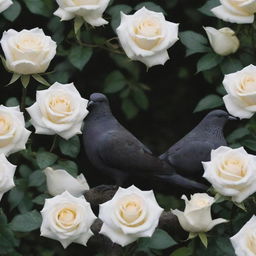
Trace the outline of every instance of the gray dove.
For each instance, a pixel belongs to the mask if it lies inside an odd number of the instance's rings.
[[[174,184],[183,188],[201,190],[205,190],[207,187],[202,184],[183,177],[175,172],[166,162],[152,155],[151,151],[119,123],[113,115],[110,109],[108,100],[105,95],[99,93],[95,93],[90,96],[90,100],[88,104],[89,113],[85,119],[83,131],[83,138],[85,151],[89,160],[95,168],[111,177],[115,180],[117,185],[121,185],[130,177],[141,177],[158,181],[162,181],[168,184]]]
[[[210,156],[211,150],[218,148],[218,147],[227,145],[226,141],[223,134],[223,130],[224,126],[228,120],[237,120],[237,118],[231,116],[226,112],[222,110],[213,110],[204,117],[204,118],[196,127],[159,157],[160,159],[164,160],[170,164],[179,173],[183,176],[198,177],[202,176],[203,168],[201,161],[210,161]]]

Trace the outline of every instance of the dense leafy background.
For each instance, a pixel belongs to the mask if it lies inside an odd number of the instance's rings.
[[[242,48],[234,55],[225,58],[216,55],[210,48],[202,26],[211,25],[221,27],[225,24],[210,15],[209,7],[219,4],[214,0],[207,1],[165,0],[146,2],[132,0],[112,1],[105,14],[106,19],[110,21],[110,25],[94,29],[90,27],[82,27],[80,34],[74,35],[73,22],[62,22],[52,13],[58,8],[54,0],[14,0],[15,4],[1,15],[0,28],[2,32],[11,28],[18,30],[40,27],[58,43],[58,52],[49,69],[51,73],[43,77],[51,83],[56,81],[64,83],[74,82],[83,97],[88,98],[92,92],[105,92],[110,99],[113,112],[120,122],[152,149],[158,155],[190,130],[205,115],[200,111],[223,106],[221,98],[224,92],[221,83],[224,74],[238,70],[249,64],[255,64],[256,57],[253,49],[255,29],[250,25],[239,26],[228,24],[239,33]],[[1,202],[2,210],[0,214],[0,255],[11,255],[15,256],[26,255],[48,256],[59,255],[105,255],[99,251],[73,244],[65,251],[58,242],[40,237],[38,228],[41,222],[40,210],[47,195],[45,185],[45,178],[41,170],[48,166],[52,166],[64,168],[74,175],[82,171],[87,178],[91,186],[113,182],[106,177],[95,176],[95,171],[85,158],[83,149],[79,142],[81,138],[75,137],[67,142],[58,138],[55,148],[49,152],[53,142],[53,136],[33,135],[26,151],[12,155],[9,160],[19,165],[16,175],[16,186]],[[147,70],[143,64],[129,61],[120,51],[116,38],[115,29],[119,23],[119,12],[131,13],[144,5],[155,11],[163,11],[169,21],[180,23],[180,40],[169,51],[170,59],[165,66],[157,66]],[[173,240],[160,230],[155,235],[152,240],[140,240],[134,248],[124,250],[124,255],[170,255],[174,256],[205,255],[235,255],[227,237],[237,232],[255,211],[255,202],[251,199],[246,202],[247,213],[226,200],[215,205],[214,212],[224,218],[233,219],[229,224],[215,228],[210,235],[208,249],[205,249],[199,240],[184,242],[170,249],[164,250],[174,244]],[[230,145],[235,146],[244,145],[251,152],[256,150],[255,134],[255,122],[252,118],[250,122],[243,121],[228,125],[226,131]],[[1,103],[10,106],[16,105],[20,102],[22,87],[19,81],[6,87],[11,77],[1,65]],[[182,207],[182,203],[173,197],[158,195],[159,203],[168,210],[171,208]],[[35,80],[30,81],[26,105],[31,105],[35,99],[35,90],[46,88]],[[76,27],[80,24],[77,20]]]

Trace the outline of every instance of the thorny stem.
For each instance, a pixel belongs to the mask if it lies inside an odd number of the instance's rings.
[[[21,112],[24,112],[25,110],[26,102],[27,88],[26,89],[23,85],[22,87],[22,92],[21,103],[21,107],[20,105]]]

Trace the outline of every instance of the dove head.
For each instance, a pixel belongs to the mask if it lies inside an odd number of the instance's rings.
[[[236,120],[238,119],[234,117],[229,115],[226,111],[220,110],[214,110],[212,111],[206,115],[207,116],[203,119],[202,124],[203,122],[205,126],[206,124],[213,127],[218,127],[222,128],[226,123],[229,120]]]
[[[98,93],[95,93],[91,94],[87,107],[87,109],[91,112],[98,112],[102,113],[106,112],[110,112],[109,103],[108,99],[107,98],[104,94]]]

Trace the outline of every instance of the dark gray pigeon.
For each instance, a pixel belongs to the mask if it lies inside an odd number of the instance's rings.
[[[174,169],[169,166],[166,162],[152,155],[151,151],[119,123],[112,114],[110,109],[108,100],[105,95],[99,93],[95,93],[90,96],[90,100],[88,104],[88,109],[90,112],[85,120],[83,133],[84,147],[89,160],[95,168],[111,177],[115,180],[117,185],[122,185],[125,180],[130,177],[142,177],[146,179],[153,179],[158,181],[162,181],[168,184],[175,184],[183,188],[199,190],[204,190],[207,188],[200,183],[183,177],[175,173]]]
[[[218,147],[227,145],[226,141],[223,134],[223,130],[224,126],[228,120],[237,120],[236,118],[231,116],[226,112],[222,110],[213,110],[205,116],[203,120],[191,131],[184,137],[171,147],[163,154],[159,158],[169,163],[179,173],[183,176],[194,177],[201,177],[203,172],[203,167],[201,163],[203,161],[210,161],[210,156],[211,150],[218,148]]]

